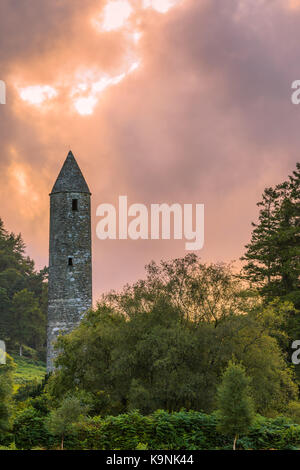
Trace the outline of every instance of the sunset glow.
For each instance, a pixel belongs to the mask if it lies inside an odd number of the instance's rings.
[[[161,13],[165,13],[171,8],[180,3],[183,0],[143,0],[143,8],[151,8]]]
[[[28,247],[28,254],[34,254],[40,267],[48,263],[49,194],[68,150],[73,150],[91,189],[94,207],[101,202],[115,203],[118,194],[127,194],[129,202],[150,203],[168,202],[193,203],[203,202],[207,205],[206,236],[203,258],[217,261],[239,259],[257,213],[256,204],[264,188],[280,182],[292,171],[299,156],[300,141],[299,122],[300,104],[294,107],[290,98],[292,81],[300,79],[300,72],[297,64],[300,0],[249,1],[169,0],[117,0],[13,2],[6,0],[1,3],[1,79],[6,82],[7,98],[5,106],[0,103],[2,139],[0,196],[2,201],[2,217],[8,229],[23,235]],[[138,278],[148,260],[181,256],[181,247],[175,243],[99,243],[93,240],[95,295]]]
[[[139,67],[140,63],[138,62],[134,62],[127,71],[115,76],[111,77],[107,75],[103,75],[98,81],[95,76],[89,83],[81,83],[72,89],[71,96],[74,100],[74,104],[75,108],[80,115],[88,115],[92,114],[99,100],[101,93],[106,89],[111,86],[116,85],[122,81],[126,76],[134,71]],[[86,76],[89,76],[88,72]]]
[[[16,183],[16,187],[18,192],[23,195],[27,193],[28,189],[26,173],[20,164],[13,164],[10,170],[11,176],[14,177]]]
[[[103,12],[103,15],[101,15],[100,20],[94,20],[94,24],[101,30],[105,31],[109,31],[116,30],[122,27],[130,16],[133,10],[130,4],[127,0],[113,0],[106,5]]]
[[[79,76],[76,74],[72,81],[78,82],[75,85],[70,83],[69,86],[71,90],[69,94],[71,100],[71,104],[80,115],[91,115],[99,101],[100,96],[108,87],[116,85],[126,78],[130,74],[136,70],[140,65],[140,61],[134,61],[126,71],[114,76],[110,76],[107,74],[98,72],[98,73],[87,70],[86,72]],[[40,107],[48,100],[50,100],[58,95],[57,91],[52,86],[41,86],[37,85],[18,89],[20,98],[29,104]]]
[[[290,9],[299,9],[300,7],[300,0],[289,0],[289,1],[288,5]]]
[[[35,86],[30,86],[20,89],[20,96],[22,100],[27,102],[30,104],[38,106],[42,104],[45,101],[53,98],[57,96],[57,93],[55,89],[50,86],[47,85],[43,86],[37,85]]]
[[[65,80],[53,84],[53,86],[47,85],[35,85],[24,87],[17,87],[21,99],[29,104],[40,108],[50,100],[58,96],[57,88],[64,88],[71,101],[69,104],[79,114],[83,116],[93,114],[95,108],[99,102],[100,94],[110,86],[116,85],[125,79],[127,75],[136,70],[140,64],[140,60],[136,60],[123,72],[115,76],[111,76],[104,71],[99,73],[86,71],[86,77],[78,77],[76,71]],[[184,0],[141,0],[140,4],[132,2],[128,0],[110,0],[104,6],[101,12],[91,20],[93,26],[100,32],[104,33],[121,29],[123,28],[126,35],[131,39],[132,43],[129,50],[125,52],[129,56],[135,55],[135,48],[144,34],[140,27],[141,23],[140,17],[135,22],[129,23],[128,20],[132,14],[138,12],[140,7],[143,9],[152,9],[160,13],[166,13],[173,7]]]
[[[94,96],[90,96],[86,98],[79,98],[75,100],[74,105],[78,113],[82,115],[89,115],[93,113],[94,108],[96,105],[98,101],[96,97]]]
[[[20,199],[26,199],[26,204],[20,206],[18,212],[19,216],[25,218],[29,221],[34,221],[40,214],[42,208],[40,192],[32,183],[32,172],[30,168],[22,162],[22,155],[12,147],[10,153],[12,160],[5,173],[6,182],[6,186],[11,192],[11,202],[15,203]]]
[[[134,31],[136,32],[132,33],[132,36],[134,43],[138,43],[142,36],[142,33],[138,31]]]

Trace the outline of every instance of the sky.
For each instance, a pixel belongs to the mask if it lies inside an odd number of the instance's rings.
[[[7,86],[6,105],[0,105],[0,216],[8,230],[22,234],[28,255],[34,259],[38,269],[48,264],[49,193],[69,150],[73,151],[92,193],[93,277],[95,301],[103,293],[143,277],[145,263],[185,256],[185,240],[99,240],[96,236],[96,207],[103,202],[117,205],[119,195],[127,195],[129,203],[141,203],[148,206],[155,203],[205,204],[205,247],[197,252],[204,262],[238,261],[251,234],[251,222],[258,218],[257,204],[265,187],[272,186],[286,179],[300,159],[300,108],[291,102],[291,83],[300,78],[299,46],[300,42],[300,0],[45,0],[0,0],[0,78]]]

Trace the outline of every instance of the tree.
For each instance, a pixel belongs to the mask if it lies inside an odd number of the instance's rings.
[[[137,407],[144,415],[160,409],[177,412],[181,408],[210,411],[216,408],[215,397],[222,372],[233,355],[242,362],[253,382],[255,404],[259,413],[283,412],[289,400],[294,400],[297,395],[292,373],[285,361],[276,338],[286,339],[277,331],[289,306],[279,309],[274,305],[262,306],[259,300],[243,298],[241,281],[234,278],[227,267],[194,265],[193,272],[186,272],[186,260],[169,262],[168,266],[175,268],[170,275],[159,273],[157,277],[127,287],[124,292],[107,297],[99,304],[96,310],[89,310],[79,326],[69,334],[59,337],[57,345],[60,352],[56,364],[56,370],[50,379],[48,387],[52,395],[60,399],[70,390],[81,390],[90,392],[93,398],[93,414],[119,414]],[[209,299],[202,299],[191,287],[194,279],[196,288],[209,293]],[[191,314],[185,316],[184,304]],[[188,295],[194,297],[188,302]]]
[[[8,335],[10,324],[10,300],[8,296],[7,289],[0,287],[0,339],[4,341],[7,341],[9,334]]]
[[[221,432],[234,437],[233,446],[234,451],[236,448],[236,442],[239,435],[242,435],[247,433],[254,419],[254,405],[250,393],[250,380],[246,375],[245,369],[241,364],[237,364],[232,361],[230,361],[227,368],[224,373],[221,384],[218,388],[217,396],[218,404],[219,423],[218,427]]]
[[[300,424],[300,402],[298,401],[291,401],[288,406],[287,412],[286,415],[290,417],[293,421],[295,423]]]
[[[26,450],[30,450],[36,447],[41,447],[48,448],[53,442],[53,438],[45,427],[45,419],[44,415],[27,403],[25,408],[22,407],[15,417],[13,428],[15,443],[18,449]]]
[[[13,321],[12,335],[15,341],[18,342],[20,350],[20,357],[22,354],[22,346],[25,344],[36,349],[40,346],[40,342],[43,341],[45,333],[44,330],[44,319],[43,314],[33,293],[25,289],[14,294],[12,301],[11,308],[11,314]]]
[[[300,308],[300,190],[300,163],[297,163],[295,170],[288,180],[272,188],[266,188],[262,196],[262,200],[257,204],[260,209],[258,224],[253,223],[253,229],[251,241],[246,247],[246,252],[241,259],[246,262],[243,270],[244,278],[251,282],[268,301],[276,297],[280,297],[293,302],[296,308]]]
[[[13,337],[16,330],[15,319],[11,309],[14,295],[19,292],[25,289],[31,293],[38,304],[42,317],[43,326],[35,331],[35,336],[34,341],[31,345],[32,336],[32,332],[25,328],[30,337],[23,338],[23,343],[37,349],[41,354],[44,352],[45,344],[46,313],[47,303],[47,283],[45,282],[47,277],[47,272],[46,268],[38,272],[35,270],[34,263],[30,258],[25,256],[25,246],[20,234],[16,235],[8,232],[4,227],[3,221],[0,218],[0,339],[5,340],[8,351],[14,352],[17,340]]]
[[[46,424],[48,430],[55,436],[59,436],[61,440],[61,451],[64,447],[64,439],[67,433],[71,431],[73,425],[79,421],[86,416],[88,409],[87,405],[82,403],[82,402],[78,397],[74,396],[67,396],[62,402],[60,406],[56,409],[52,411],[47,419]]]
[[[10,425],[11,409],[12,405],[13,383],[13,377],[14,363],[12,358],[6,353],[6,364],[0,364],[0,435],[9,429]]]
[[[103,297],[104,302],[126,317],[130,317],[136,313],[150,311],[160,298],[163,298],[179,312],[183,320],[192,321],[197,324],[204,323],[212,323],[215,327],[225,319],[232,316],[243,314],[251,309],[253,305],[253,298],[244,295],[245,288],[237,277],[232,271],[232,266],[224,263],[209,264],[201,263],[199,258],[195,254],[189,253],[185,257],[167,261],[163,261],[158,265],[154,261],[146,266],[146,280],[141,280],[132,285],[128,285],[119,293],[112,292]]]

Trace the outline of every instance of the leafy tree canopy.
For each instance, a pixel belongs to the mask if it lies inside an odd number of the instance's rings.
[[[136,408],[146,414],[159,408],[174,411],[183,408],[210,411],[216,407],[216,390],[221,380],[222,372],[233,355],[243,363],[254,384],[256,410],[262,413],[284,410],[289,400],[295,398],[297,393],[292,374],[279,347],[278,340],[285,341],[285,337],[280,328],[290,304],[263,306],[257,297],[247,296],[243,283],[234,276],[228,266],[203,264],[194,256],[189,256],[156,266],[154,262],[148,267],[148,278],[132,286],[128,286],[119,294],[113,293],[103,298],[97,309],[88,313],[78,328],[68,335],[59,338],[57,346],[61,352],[57,361],[58,371],[50,378],[49,389],[54,396],[61,397],[70,390],[85,390],[93,395],[94,413],[115,414]]]

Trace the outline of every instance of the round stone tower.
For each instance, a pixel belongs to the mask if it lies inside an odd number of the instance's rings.
[[[53,370],[53,361],[56,355],[53,345],[59,333],[66,333],[72,330],[80,321],[85,313],[92,305],[92,273],[91,250],[91,217],[90,200],[91,194],[80,169],[71,151],[67,157],[50,194],[50,235],[49,258],[49,282],[48,305],[47,348],[47,372]]]

